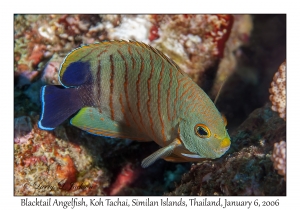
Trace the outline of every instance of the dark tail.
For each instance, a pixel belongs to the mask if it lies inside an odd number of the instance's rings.
[[[78,89],[74,88],[65,88],[61,86],[55,86],[51,85],[51,86],[46,85],[41,88],[41,97],[42,111],[38,125],[40,129],[47,130],[52,130],[67,119],[70,116],[80,109],[82,106],[80,98]]]

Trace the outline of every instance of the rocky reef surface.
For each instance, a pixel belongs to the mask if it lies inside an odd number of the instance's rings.
[[[286,174],[285,163],[286,121],[280,118],[277,112],[272,111],[269,96],[269,89],[275,73],[286,58],[286,15],[91,15],[59,15],[15,15],[14,20],[14,189],[15,195],[286,195]],[[78,129],[65,122],[53,131],[42,131],[37,126],[41,108],[39,94],[41,86],[47,84],[59,84],[57,76],[60,65],[68,52],[81,45],[112,39],[131,39],[144,42],[159,49],[172,59],[214,100],[222,85],[222,89],[216,105],[226,117],[228,122],[228,131],[232,139],[231,149],[222,157],[216,160],[206,160],[198,164],[186,163],[170,163],[160,159],[151,167],[144,169],[140,167],[141,160],[159,148],[154,142],[141,143],[129,140],[112,139],[94,136]]]
[[[272,155],[274,143],[285,140],[286,136],[286,125],[284,120],[271,110],[270,103],[265,106],[254,110],[249,116],[235,131],[231,133],[232,144],[230,150],[223,156],[217,160],[207,160],[197,164],[193,164],[189,172],[183,175],[182,179],[174,191],[166,194],[167,195],[253,195],[257,196],[266,195],[286,195],[286,183],[281,175],[277,174],[274,169],[272,159]]]

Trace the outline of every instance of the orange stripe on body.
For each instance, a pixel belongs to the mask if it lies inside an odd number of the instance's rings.
[[[102,51],[97,55],[97,59],[98,58],[104,53],[108,51],[106,48],[109,46],[106,46],[105,50]]]
[[[189,84],[189,82],[186,82],[183,86],[183,90],[186,89],[181,95],[180,98],[180,100],[181,102],[184,96],[189,90],[187,87]]]
[[[115,116],[114,115],[113,98],[113,94],[114,84],[114,70],[113,55],[110,55],[110,59],[111,67],[110,65],[111,70],[110,85],[110,94],[109,103],[111,115],[111,119],[114,121]]]
[[[129,44],[128,49],[128,51],[130,55],[132,63],[132,70],[133,70],[136,64],[135,63],[135,59],[134,58],[131,50],[131,46]]]
[[[99,113],[101,113],[101,100],[100,102],[101,98],[100,100],[101,94],[101,77],[100,79],[101,71],[101,60],[99,60],[98,69],[96,75],[96,91],[97,89],[96,96],[96,101]]]
[[[160,72],[160,77],[158,85],[158,113],[161,124],[162,127],[161,132],[163,138],[163,142],[166,143],[166,139],[164,127],[164,123],[162,118],[161,105],[161,85],[163,77],[164,67],[164,63],[162,60],[162,68]]]
[[[192,102],[193,106],[191,110],[191,112],[195,112],[195,110],[198,106],[199,105],[195,102],[197,101],[201,101],[201,99],[198,94],[195,88],[192,88],[191,90],[192,94],[197,100],[196,99],[193,103]]]
[[[168,120],[171,121],[171,111],[170,100],[171,100],[170,98],[171,90],[173,83],[172,79],[173,81],[172,73],[172,68],[170,68],[169,73],[170,81],[169,83],[169,87],[167,93],[167,106]]]
[[[194,102],[189,100],[193,97],[193,93],[192,95],[191,92],[187,99],[190,99],[188,100],[187,100],[189,104],[185,109],[184,114],[184,116],[186,116],[188,109],[193,105],[195,105],[195,103],[192,103]]]
[[[145,126],[142,119],[143,119],[142,116],[141,111],[140,107],[141,109],[140,99],[141,101],[140,96],[140,89],[141,75],[144,69],[144,59],[141,54],[137,51],[138,55],[139,54],[141,61],[141,65],[139,75],[138,73],[138,78],[136,82],[137,96],[137,108],[140,120],[141,125],[143,126],[145,130],[146,130]]]
[[[98,109],[99,113],[102,113],[101,108],[101,60],[99,60],[99,63],[96,77],[96,81],[97,87],[96,86],[97,92],[97,96],[96,100],[98,105]],[[104,50],[100,52],[97,56],[97,58],[101,58],[100,57],[103,53],[107,52],[107,47],[109,46],[106,46]]]
[[[156,139],[154,130],[153,125],[153,120],[151,114],[150,106],[151,94],[151,89],[150,91],[151,85],[151,80],[153,76],[154,68],[153,63],[153,59],[151,55],[151,53],[149,54],[150,56],[150,63],[151,69],[150,76],[147,81],[148,96],[149,96],[147,103],[147,110],[150,123],[150,127],[153,135],[154,135],[154,139],[155,137]]]
[[[144,132],[140,127],[140,126],[136,121],[134,117],[131,109],[129,100],[128,85],[128,65],[125,58],[122,53],[118,50],[117,51],[120,55],[123,60],[124,60],[125,66],[125,76],[124,85],[125,95],[125,99],[128,109],[130,113],[131,117],[133,120],[135,124],[138,128],[140,132],[144,133]]]
[[[176,74],[177,84],[175,97],[174,104],[175,108],[176,108],[178,97],[179,92],[180,84],[184,79],[183,77],[179,79],[178,80],[179,76],[179,71],[176,71]],[[179,110],[175,109],[172,117],[172,119],[173,121],[176,115],[176,112]]]
[[[188,82],[187,82],[183,85],[183,89],[185,89],[185,90],[180,97],[179,101],[180,105],[179,109],[181,112],[183,104],[185,104],[186,100],[183,100],[184,96],[189,92],[189,88],[192,86],[186,87],[191,84]]]
[[[125,108],[122,100],[122,94],[120,94],[119,99],[119,100],[121,107],[121,111],[124,117],[126,125],[129,126],[130,126],[130,124],[128,120],[125,112]]]

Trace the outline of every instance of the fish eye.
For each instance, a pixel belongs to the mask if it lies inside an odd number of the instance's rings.
[[[206,125],[202,124],[196,124],[196,126],[194,128],[196,135],[200,137],[201,138],[209,138],[211,135],[209,128]]]

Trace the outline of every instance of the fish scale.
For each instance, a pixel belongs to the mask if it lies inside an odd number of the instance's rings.
[[[95,135],[102,135],[117,138],[129,138],[140,141],[148,141],[152,140],[159,144],[162,148],[146,158],[142,163],[142,167],[147,167],[160,157],[170,161],[199,161],[205,158],[218,158],[228,150],[230,143],[230,139],[226,130],[224,121],[213,103],[200,87],[195,83],[170,59],[161,52],[146,44],[134,41],[106,41],[104,42],[81,46],[68,54],[61,66],[59,74],[59,79],[64,88],[45,86],[41,90],[42,112],[38,127],[47,130],[52,130],[72,114],[77,113],[71,120],[71,124]],[[54,100],[62,100],[61,106],[55,106]],[[63,119],[56,120],[52,116],[62,116]],[[68,97],[75,100],[67,100]]]
[[[121,107],[117,106],[118,96],[119,94],[126,95],[124,89],[116,88],[117,84],[122,84],[121,80],[125,77],[130,78],[127,91],[130,92],[137,90],[137,95],[133,94],[130,94],[128,99],[124,99],[129,101],[129,105],[133,110],[137,110],[138,114],[134,111],[133,114],[134,118],[140,120],[142,126],[139,127],[145,132],[150,130],[152,131],[147,133],[153,138],[160,138],[161,136],[157,137],[158,126],[155,126],[159,119],[160,118],[157,111],[162,108],[158,108],[158,93],[157,91],[158,81],[157,77],[160,76],[154,72],[161,63],[157,62],[155,67],[153,64],[153,71],[150,64],[152,59],[150,54],[148,55],[144,54],[144,58],[141,60],[141,52],[137,49],[130,49],[131,57],[124,61],[123,61],[121,56],[113,56],[113,61],[114,65],[112,65],[112,60],[105,58],[106,54],[102,54],[98,59],[108,61],[104,64],[107,68],[103,68],[101,79],[102,88],[110,86],[111,87],[110,91],[103,91],[100,98],[100,101],[107,101],[100,108],[106,113],[111,112],[113,106],[114,112],[121,112]],[[112,66],[119,66],[114,71],[116,75],[116,83],[108,75],[112,75]],[[143,59],[150,60],[150,63],[144,63],[144,67],[141,69]],[[138,120],[131,122],[132,126],[139,126]],[[127,73],[125,65],[127,61],[127,66],[131,68],[127,75],[122,75]],[[126,49],[120,48],[120,53],[126,51]],[[138,81],[139,76],[144,78],[140,78],[140,81],[145,81],[143,84]],[[142,115],[138,113],[147,113]],[[157,57],[153,52],[153,56]],[[124,118],[124,115],[119,118]],[[113,101],[112,105],[109,104]],[[112,94],[112,88],[114,92]],[[140,94],[142,93],[148,93],[146,94]]]

